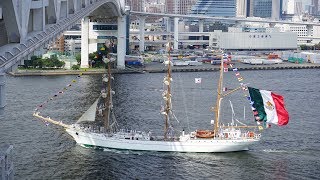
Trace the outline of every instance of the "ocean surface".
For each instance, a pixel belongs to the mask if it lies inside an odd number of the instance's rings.
[[[250,151],[230,153],[173,153],[115,150],[96,150],[79,146],[62,128],[46,124],[32,116],[34,109],[39,105],[43,105],[40,111],[42,115],[56,119],[68,124],[74,123],[81,115],[97,98],[101,89],[101,76],[53,76],[15,77],[7,76],[6,88],[7,94],[7,105],[5,109],[5,115],[0,118],[0,144],[10,144],[14,146],[14,163],[15,179],[291,179],[319,179],[320,175],[320,79],[320,72],[318,69],[280,70],[240,71],[244,83],[249,83],[249,86],[273,91],[284,96],[287,109],[290,115],[290,123],[282,128],[275,125],[263,131],[261,141],[250,147]],[[116,93],[114,97],[114,105],[118,123],[124,128],[151,131],[155,134],[162,134],[164,121],[160,111],[163,104],[161,96],[163,87],[162,83],[164,74],[160,73],[153,74],[127,74],[115,75],[113,87]],[[210,122],[214,116],[211,108],[215,102],[216,89],[218,72],[192,72],[188,73],[173,73],[173,109],[177,119],[171,120],[177,134],[183,129],[187,131],[198,129],[211,128]],[[245,99],[243,91],[239,91],[225,98],[222,110],[223,119],[231,119],[231,112],[229,100],[232,100],[237,119],[246,124],[254,124],[249,102]],[[233,72],[225,73],[225,87],[230,89],[238,87],[239,83]],[[202,78],[200,84],[195,84],[195,78]]]

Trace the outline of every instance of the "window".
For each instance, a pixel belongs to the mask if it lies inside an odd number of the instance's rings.
[[[93,25],[93,30],[117,30],[118,26],[117,28],[117,25],[110,24],[108,25]]]

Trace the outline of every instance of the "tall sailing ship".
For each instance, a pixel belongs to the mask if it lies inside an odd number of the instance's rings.
[[[223,94],[223,75],[224,61],[222,56],[220,68],[220,75],[217,90],[217,97],[214,109],[215,121],[210,123],[213,124],[213,128],[208,128],[208,130],[197,130],[187,133],[183,130],[178,137],[172,135],[170,122],[172,114],[171,89],[172,76],[171,75],[171,67],[172,63],[170,57],[171,44],[168,42],[168,59],[164,63],[167,67],[167,72],[163,82],[166,88],[162,94],[166,106],[161,111],[165,118],[164,131],[164,136],[154,136],[149,132],[119,129],[117,122],[113,113],[113,106],[112,97],[114,93],[111,88],[112,77],[110,71],[110,61],[108,64],[108,71],[107,75],[103,76],[103,82],[107,83],[106,87],[101,92],[102,104],[97,100],[79,120],[76,124],[67,125],[49,118],[45,118],[38,113],[40,112],[35,112],[34,116],[44,120],[64,127],[67,133],[71,135],[80,146],[90,147],[107,148],[129,150],[153,151],[174,152],[229,152],[249,150],[249,146],[259,141],[261,137],[261,133],[259,133],[260,126],[256,126],[236,125],[233,121],[225,127],[221,122],[221,103],[223,98],[237,90],[247,88],[250,94],[249,99],[257,122],[268,123],[276,123],[280,125],[285,125],[288,121],[288,115],[284,107],[282,96],[277,95],[279,100],[266,99],[273,93],[248,87],[242,84],[241,86],[227,93]],[[97,111],[103,119],[103,124],[94,126],[82,123],[89,121],[96,121],[96,115]],[[282,109],[282,114],[277,112],[277,109]]]

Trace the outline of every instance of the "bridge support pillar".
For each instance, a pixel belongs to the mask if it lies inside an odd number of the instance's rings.
[[[178,50],[179,39],[179,35],[178,31],[179,27],[179,18],[175,17],[174,20],[174,49],[177,50]]]
[[[42,8],[34,9],[32,9],[33,14],[32,17],[32,24],[33,22],[32,26],[34,31],[44,31],[45,29],[45,7],[46,7],[44,3],[44,0],[42,0]]]
[[[169,34],[171,31],[171,18],[169,17],[165,17],[166,19],[166,30]]]
[[[85,0],[85,7],[88,7],[90,3],[90,1],[89,0]]]
[[[83,68],[88,68],[89,66],[89,62],[88,64],[89,58],[89,17],[84,17],[81,22],[81,63],[80,67]]]
[[[145,48],[145,40],[144,35],[145,37],[144,33],[145,29],[145,21],[146,17],[144,16],[140,16],[139,19],[139,33],[140,33],[139,37],[140,35],[139,40],[140,40],[139,43],[139,49],[140,53],[143,53]]]
[[[118,35],[117,42],[118,40],[117,49],[117,68],[120,69],[124,69],[125,67],[125,63],[126,45],[126,31],[127,25],[126,20],[127,18],[125,14],[124,16],[120,17],[118,17]]]
[[[0,73],[0,115],[3,115],[4,113],[4,108],[6,104],[5,91],[5,80],[6,78],[5,73]]]
[[[199,32],[204,32],[204,21],[205,20],[201,19],[199,21]],[[200,36],[199,40],[203,40],[203,36]]]

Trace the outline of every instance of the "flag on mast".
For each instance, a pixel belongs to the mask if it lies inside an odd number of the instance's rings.
[[[250,87],[248,87],[251,101],[253,102],[252,106],[256,109],[256,112],[254,112],[255,116],[256,119],[260,121],[264,121],[268,123],[272,123],[281,126],[288,124],[289,120],[289,115],[285,107],[284,98],[280,95],[274,93],[270,91],[263,90],[257,89]]]

